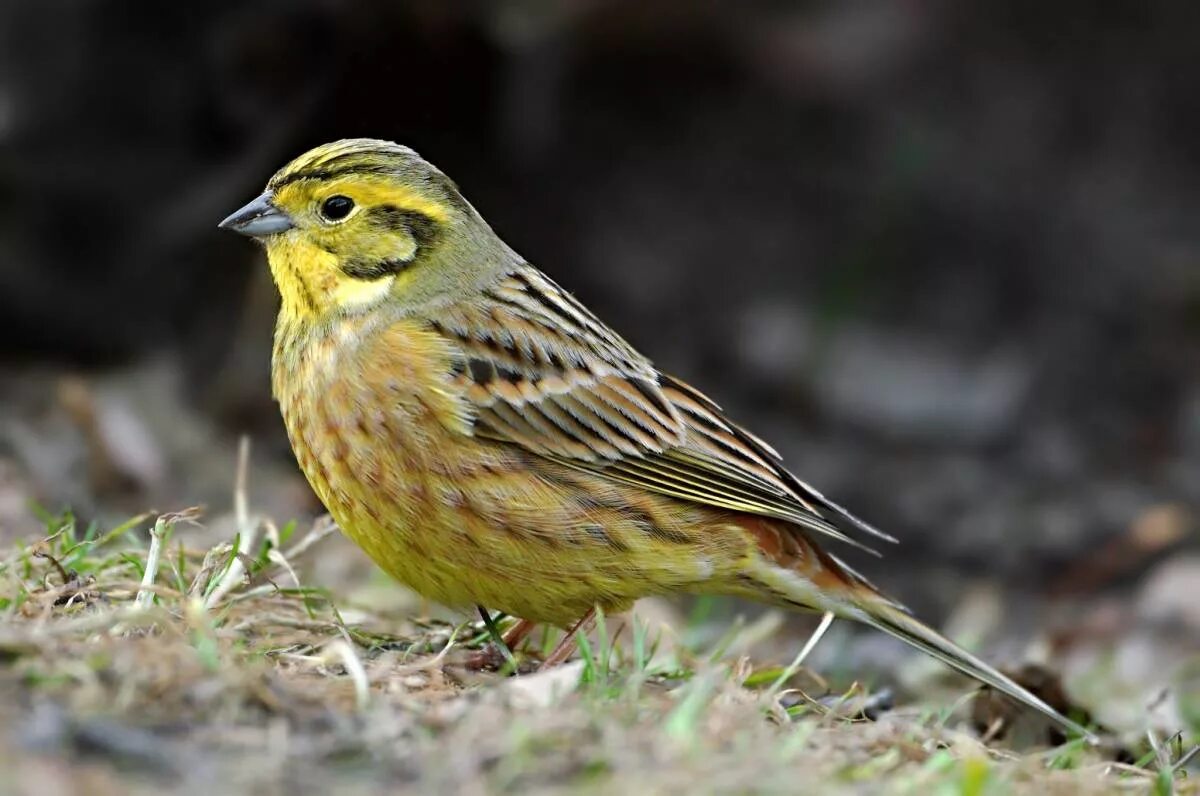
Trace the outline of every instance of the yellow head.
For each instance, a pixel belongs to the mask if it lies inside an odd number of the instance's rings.
[[[363,311],[389,300],[400,306],[422,306],[475,284],[520,259],[498,239],[449,178],[406,146],[374,139],[347,139],[315,148],[289,163],[271,178],[263,194],[221,222],[220,226],[257,238],[265,244],[272,273],[282,297],[281,321],[318,321],[334,314]]]

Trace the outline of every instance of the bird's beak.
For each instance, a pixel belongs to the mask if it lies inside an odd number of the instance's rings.
[[[292,218],[273,204],[271,192],[267,192],[261,195],[227,217],[217,227],[231,230],[250,237],[263,237],[283,232],[295,227]]]

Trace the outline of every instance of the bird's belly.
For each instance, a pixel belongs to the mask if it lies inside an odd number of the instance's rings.
[[[610,612],[623,610],[641,596],[680,591],[718,591],[748,553],[743,535],[719,521],[720,512],[620,487],[594,475],[572,471],[510,446],[461,435],[414,410],[385,413],[336,384],[313,400],[284,407],[285,420],[297,459],[314,490],[347,535],[385,571],[426,598],[454,607],[484,606],[535,621],[568,626],[596,603]]]

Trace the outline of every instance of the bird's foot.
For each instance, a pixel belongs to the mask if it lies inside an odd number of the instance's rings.
[[[496,644],[490,642],[480,650],[472,651],[463,664],[468,671],[500,671],[509,661],[509,656]]]

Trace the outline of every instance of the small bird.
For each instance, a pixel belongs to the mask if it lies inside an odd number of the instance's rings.
[[[919,621],[819,544],[826,539],[862,546],[866,537],[893,541],[788,471],[772,446],[733,422],[703,393],[658,369],[581,303],[504,243],[446,175],[405,146],[374,139],[347,139],[315,148],[287,164],[270,179],[264,192],[218,225],[262,241],[281,300],[272,356],[272,384],[298,464],[337,523],[380,567],[421,595],[451,607],[485,606],[521,619],[504,640],[514,644],[538,622],[573,629],[587,626],[596,608],[619,613],[643,596],[684,593],[738,596],[785,608],[831,613],[880,629],[1027,705],[1084,738],[1093,736],[1009,678]],[[547,661],[565,659],[571,647],[562,645]]]

